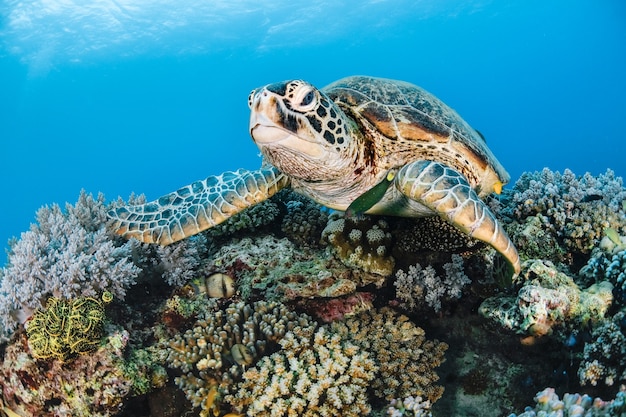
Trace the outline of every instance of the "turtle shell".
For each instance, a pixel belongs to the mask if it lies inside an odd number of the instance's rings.
[[[446,104],[422,88],[407,82],[364,76],[352,76],[337,81],[324,88],[324,92],[361,126],[363,133],[372,132],[371,140],[387,140],[398,144],[398,149],[414,148],[416,153],[415,157],[425,159],[445,162],[458,168],[464,173],[473,172],[484,172],[489,169],[494,171],[502,184],[507,183],[510,177],[489,149],[483,137]]]

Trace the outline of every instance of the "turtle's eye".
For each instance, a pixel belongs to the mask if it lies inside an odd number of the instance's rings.
[[[301,112],[308,112],[313,110],[317,104],[317,95],[315,90],[309,86],[305,86],[295,93],[292,101],[294,110]]]
[[[313,91],[311,90],[305,95],[300,105],[302,106],[306,106],[310,105],[313,101],[315,97],[315,95]]]

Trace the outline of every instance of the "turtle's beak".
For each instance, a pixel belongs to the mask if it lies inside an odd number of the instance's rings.
[[[274,95],[268,92],[266,88],[260,88],[252,92],[248,102],[251,110],[249,127],[252,138],[258,144],[265,144],[277,142],[286,138],[292,134],[280,126],[277,122],[280,117],[277,100]]]

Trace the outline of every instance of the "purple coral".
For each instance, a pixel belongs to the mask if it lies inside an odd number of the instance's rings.
[[[134,243],[118,241],[106,231],[106,212],[103,195],[99,195],[97,199],[83,191],[76,205],[67,204],[65,212],[57,205],[42,207],[36,214],[38,224],[33,224],[29,231],[22,233],[20,240],[12,242],[9,252],[8,264],[0,270],[0,339],[8,337],[18,324],[35,310],[41,308],[48,297],[73,298],[80,296],[97,296],[106,290],[123,299],[128,287],[133,285],[140,270],[129,260]]]

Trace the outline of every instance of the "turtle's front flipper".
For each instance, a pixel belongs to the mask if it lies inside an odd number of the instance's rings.
[[[230,217],[247,208],[267,199],[289,184],[289,179],[274,167],[265,167],[256,171],[238,170],[234,172],[226,172],[218,176],[210,176],[204,180],[198,181],[149,203],[133,206],[125,206],[113,209],[108,214],[113,220],[113,226],[118,234],[128,238],[133,237],[143,242],[167,245],[203,231],[221,223]]]
[[[520,260],[516,249],[501,225],[488,207],[478,196],[463,176],[453,169],[437,162],[427,161],[416,161],[403,167],[396,177],[396,186],[406,196],[423,204],[436,212],[442,217],[473,238],[480,240],[490,245],[504,256],[511,265],[514,276],[518,275],[520,271]]]

